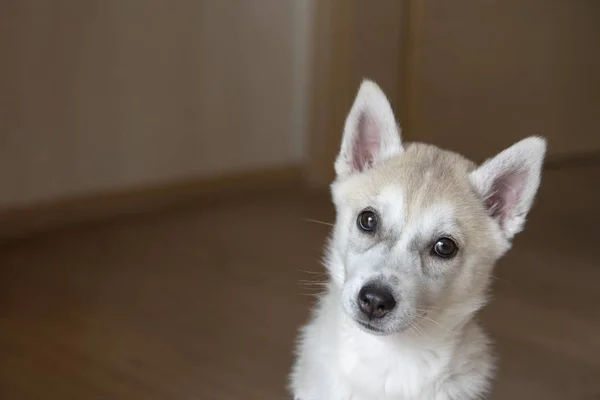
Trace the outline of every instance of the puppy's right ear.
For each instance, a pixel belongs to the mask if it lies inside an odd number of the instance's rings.
[[[399,129],[389,101],[378,85],[371,81],[364,80],[359,89],[353,105],[346,119],[340,152],[335,163],[335,169],[338,176],[342,177],[367,170],[383,160],[395,156],[403,151]]]
[[[500,226],[507,239],[511,240],[515,235],[523,229],[526,217],[531,207],[540,184],[542,167],[546,151],[546,139],[534,136],[520,141],[485,162],[470,174],[470,180],[473,186],[482,199],[489,214]]]

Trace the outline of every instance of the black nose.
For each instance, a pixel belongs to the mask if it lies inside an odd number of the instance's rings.
[[[384,286],[375,284],[367,284],[359,291],[358,298],[358,305],[362,313],[370,319],[377,318],[382,318],[396,306],[396,302],[392,294],[390,289]]]

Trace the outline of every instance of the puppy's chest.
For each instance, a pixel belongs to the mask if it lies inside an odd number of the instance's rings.
[[[401,347],[394,347],[370,343],[360,343],[349,341],[342,346],[340,356],[340,371],[342,375],[342,381],[347,390],[353,394],[353,398],[408,400],[427,398],[446,374],[449,361],[449,352],[442,349],[425,349]]]

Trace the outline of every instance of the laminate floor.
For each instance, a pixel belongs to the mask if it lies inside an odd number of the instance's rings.
[[[332,209],[326,195],[295,188],[213,202],[203,202],[174,210],[70,227],[28,238],[4,240],[0,246],[0,400],[61,399],[112,399],[142,400],[242,399],[271,400],[288,398],[285,389],[297,327],[305,321],[317,287],[300,281],[319,279],[323,243],[330,227],[305,221],[309,219],[332,221]],[[482,314],[482,321],[495,342],[501,366],[492,399],[600,400],[600,166],[546,171],[541,192],[526,229],[517,237],[513,250],[497,265],[493,301]]]

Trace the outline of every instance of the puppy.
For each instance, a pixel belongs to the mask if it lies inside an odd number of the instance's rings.
[[[511,246],[511,240],[522,228],[539,186],[546,145],[543,138],[528,137],[478,166],[458,154],[425,144],[403,144],[392,109],[385,95],[375,83],[364,80],[345,123],[340,152],[335,162],[336,179],[330,188],[336,209],[336,222],[327,247],[326,267],[329,277],[325,293],[321,296],[309,322],[301,331],[290,386],[295,400],[468,400],[485,398],[495,369],[489,341],[475,319],[476,312],[484,306],[493,265]]]

